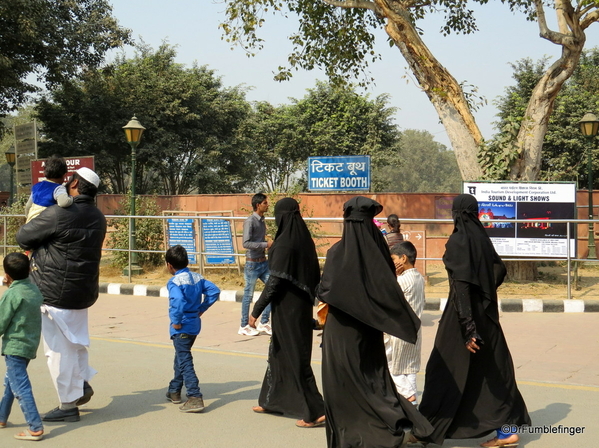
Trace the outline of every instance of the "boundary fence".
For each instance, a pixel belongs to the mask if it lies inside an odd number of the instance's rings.
[[[453,229],[453,221],[449,219],[401,219],[402,227],[414,230],[430,227],[436,229],[437,234],[429,233],[425,234],[426,241],[438,240],[436,245],[425,243],[425,254],[418,254],[418,259],[424,263],[442,261],[442,253],[434,253],[439,251],[438,247],[443,246]],[[321,261],[325,258],[326,249],[341,239],[343,218],[324,218],[304,217],[310,228],[320,253]],[[566,244],[566,256],[536,257],[501,257],[505,261],[529,261],[540,262],[547,261],[554,262],[558,261],[566,262],[567,276],[567,298],[571,300],[572,279],[573,275],[577,279],[578,264],[582,262],[595,262],[599,260],[576,257],[576,253],[572,253],[570,244]],[[1,246],[3,257],[10,251],[21,250],[16,244],[9,244],[9,238],[14,238],[14,233],[19,224],[13,220],[25,219],[25,215],[0,215],[0,219],[2,242]],[[242,230],[243,222],[248,217],[228,216],[188,216],[186,218],[228,220],[232,221],[233,238],[237,239],[237,244],[242,238]],[[566,223],[568,241],[574,235],[581,235],[577,226],[585,226],[597,220],[581,219],[551,219],[551,223]],[[166,220],[173,216],[151,216],[107,215],[108,223],[112,219],[129,219],[129,232],[131,232],[131,220],[152,219]],[[205,256],[215,255],[222,256],[223,253],[209,252],[202,250],[203,245],[199,244],[198,251],[193,252],[199,261],[197,268],[202,272],[207,268],[203,261]],[[148,250],[125,248],[113,248],[105,246],[104,251],[114,251],[127,252],[130,266],[131,252],[144,253],[163,253],[165,250]],[[490,220],[484,222],[519,223],[529,223],[533,222],[546,223],[548,220],[526,219],[512,219],[510,220]],[[237,265],[245,254],[237,252],[226,255],[236,257]],[[266,217],[267,224],[274,226],[274,217]],[[131,284],[131,270],[129,269],[128,279]],[[385,222],[385,218],[376,218],[381,222]],[[242,244],[232,246],[237,250]],[[577,240],[575,247],[579,244]]]

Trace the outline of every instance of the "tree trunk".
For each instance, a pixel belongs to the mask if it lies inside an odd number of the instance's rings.
[[[537,263],[533,261],[505,261],[507,272],[506,280],[511,281],[536,281],[538,278],[538,274]]]
[[[478,149],[482,141],[482,136],[465,98],[461,87],[449,72],[436,59],[421,39],[410,18],[410,13],[395,2],[392,8],[387,0],[374,0],[380,14],[387,19],[385,29],[408,63],[420,86],[436,109],[441,121],[445,127],[455,153],[463,180],[475,180],[481,178],[483,173],[477,159]]]
[[[413,74],[435,108],[452,144],[463,180],[479,180],[484,174],[477,158],[483,139],[459,84],[435,58],[423,42],[415,28],[409,12],[400,2],[392,0],[372,0],[376,7],[376,12],[387,20],[385,29],[408,63]],[[533,181],[538,179],[541,165],[542,146],[555,99],[564,82],[569,79],[578,63],[586,38],[584,31],[589,25],[597,21],[597,11],[589,7],[583,10],[573,8],[570,0],[556,0],[555,7],[560,32],[550,30],[546,21],[542,0],[535,0],[538,21],[541,37],[561,46],[562,56],[549,68],[532,93],[517,139],[518,156],[509,173],[512,180]],[[536,262],[509,262],[508,277],[515,280],[534,280],[537,276]]]
[[[569,47],[563,47],[561,58],[552,64],[535,87],[530,98],[518,136],[519,157],[511,168],[510,178],[514,180],[531,181],[538,180],[541,167],[542,147],[550,116],[553,110],[554,102],[564,82],[569,79],[578,64],[584,45],[584,39],[579,39],[576,44]]]

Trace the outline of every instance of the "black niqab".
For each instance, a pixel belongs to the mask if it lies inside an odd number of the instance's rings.
[[[496,286],[500,284],[505,274],[505,268],[478,218],[478,203],[472,195],[460,195],[455,198],[452,209],[455,227],[446,245],[446,252],[443,258],[450,280],[449,298],[438,326],[433,349],[427,363],[423,396],[419,409],[436,429],[425,440],[441,445],[444,439],[461,439],[482,437],[505,425],[530,425],[531,421],[523,399],[517,387],[513,362],[499,319]],[[470,353],[464,346],[463,326],[467,320],[471,320],[484,343],[476,353]],[[458,285],[469,282],[468,294],[458,294]]]
[[[415,343],[420,321],[406,301],[396,279],[395,270],[385,238],[373,222],[373,218],[382,211],[382,206],[374,200],[360,196],[351,199],[344,204],[344,226],[342,239],[328,251],[326,264],[321,284],[321,300],[343,311],[358,320],[380,331],[393,335],[411,343]]]
[[[502,263],[492,243],[478,217],[478,202],[474,196],[467,194],[463,194],[456,197],[453,202],[452,213],[454,220],[454,230],[446,245],[446,251],[443,257],[443,261],[450,276],[453,280],[462,281],[473,284],[481,288],[484,293],[486,299],[493,302],[497,302],[496,287],[503,282],[504,270],[499,278],[495,279],[497,270],[493,267]]]
[[[274,211],[276,224],[278,228],[274,242],[269,251],[269,263],[270,275],[288,280],[308,294],[313,299],[315,295],[315,290],[320,280],[320,271],[314,243],[308,228],[301,216],[298,202],[292,198],[283,198],[276,203]]]

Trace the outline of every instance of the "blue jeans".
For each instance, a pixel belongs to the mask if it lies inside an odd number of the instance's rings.
[[[268,261],[260,262],[256,262],[246,261],[244,272],[245,285],[242,303],[241,328],[248,325],[249,317],[249,310],[252,300],[257,280],[260,279],[265,285],[269,277]],[[261,323],[266,324],[269,320],[271,306],[269,304],[262,313],[261,319]]]
[[[6,355],[5,360],[7,369],[4,384],[5,387],[4,394],[0,403],[0,422],[6,423],[10,414],[14,398],[18,400],[26,421],[31,431],[35,432],[43,430],[43,424],[34,399],[32,392],[31,384],[27,372],[27,366],[30,360],[19,356]]]
[[[172,393],[176,392],[180,392],[184,384],[186,388],[187,397],[202,397],[199,386],[199,382],[194,369],[193,358],[191,350],[197,336],[182,333],[171,336],[175,349],[174,368],[174,376],[169,385],[168,391]]]

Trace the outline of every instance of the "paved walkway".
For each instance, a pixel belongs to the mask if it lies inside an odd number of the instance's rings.
[[[99,372],[92,382],[97,394],[82,410],[82,421],[75,423],[50,423],[46,425],[47,436],[43,442],[44,447],[69,447],[103,448],[108,446],[151,447],[179,446],[221,448],[256,446],[263,448],[326,448],[325,429],[296,429],[293,419],[252,413],[250,407],[256,403],[265,368],[269,338],[265,336],[247,337],[238,335],[240,303],[219,301],[203,316],[203,329],[194,349],[195,362],[207,408],[203,414],[182,414],[163,397],[172,372],[173,349],[168,337],[167,299],[161,297],[103,294],[90,311],[90,332],[92,336],[91,363]],[[596,426],[599,416],[599,315],[592,313],[503,313],[502,324],[510,345],[520,387],[535,425],[542,431],[560,430],[557,425],[572,427],[585,426],[584,433],[572,436],[561,434],[536,434],[522,436],[522,446],[534,448],[593,447],[598,436]],[[56,397],[41,352],[29,366],[36,399],[42,413],[56,406]],[[0,431],[0,447],[30,446],[12,439],[13,433],[23,428],[23,416],[15,403],[8,428]],[[426,311],[423,318],[423,363],[430,351],[440,313]],[[313,350],[313,367],[320,385],[320,359],[319,338],[315,338]],[[476,447],[480,440],[446,441],[445,447]],[[421,388],[424,376],[420,374],[418,380]]]

